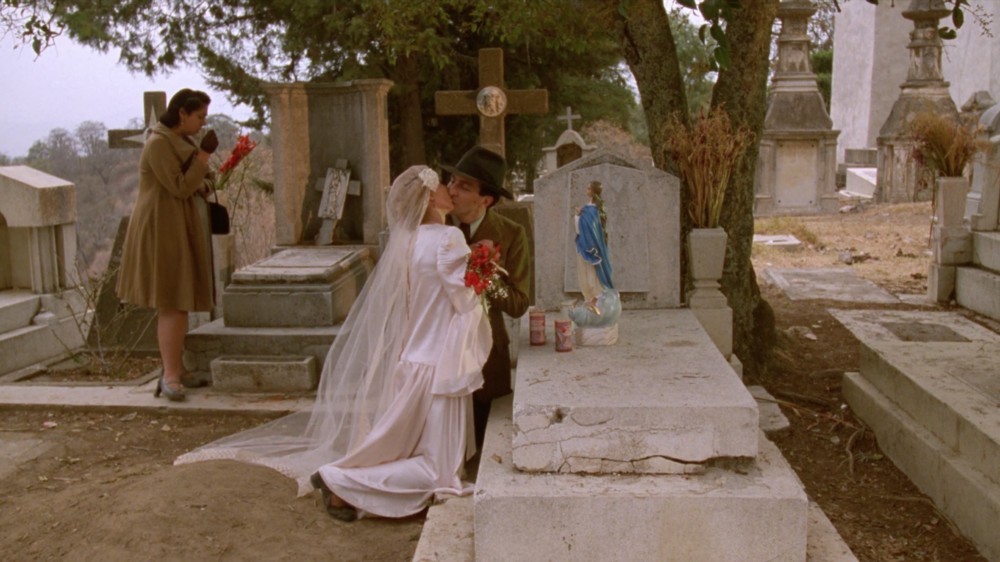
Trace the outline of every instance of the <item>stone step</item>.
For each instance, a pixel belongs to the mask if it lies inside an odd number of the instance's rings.
[[[533,474],[516,471],[511,458],[511,397],[505,397],[494,402],[479,470],[474,500],[475,556],[481,562],[520,560],[573,561],[642,560],[688,561],[695,560],[732,561],[763,560],[803,562],[806,558],[808,500],[798,479],[775,446],[758,433],[758,455],[752,465],[736,472],[716,467],[697,475],[623,475]]]
[[[1000,344],[984,342],[880,342],[864,341],[861,347],[860,369],[866,381],[894,403],[895,407],[917,420],[924,429],[965,460],[971,467],[985,475],[1000,487],[1000,416],[996,415],[1000,399],[1000,380],[996,376],[1000,369]]]
[[[315,356],[238,356],[224,355],[211,360],[212,386],[217,390],[239,392],[274,392],[283,391],[292,392],[313,390],[318,382],[318,373]]]
[[[756,458],[758,451],[758,407],[748,391],[689,309],[629,310],[621,315],[619,343],[612,346],[578,347],[567,353],[556,353],[551,345],[521,348],[514,401],[513,462],[523,471],[590,473],[686,473],[702,471],[713,458]]]
[[[956,267],[955,288],[956,300],[959,305],[996,320],[1000,320],[1000,274],[974,267]]]
[[[1000,534],[996,531],[1000,517],[1000,487],[972,465],[966,457],[957,455],[955,449],[944,443],[916,420],[926,417],[923,412],[916,418],[902,409],[896,402],[859,373],[847,373],[844,378],[843,394],[854,412],[872,428],[883,451],[893,461],[956,527],[972,541],[983,556],[990,560],[1000,560]],[[975,455],[976,451],[963,448],[963,452]],[[996,403],[990,410],[996,411]]]
[[[50,325],[30,325],[0,334],[0,375],[10,373],[37,363],[48,363],[65,357],[83,345],[83,336],[77,323],[80,319],[71,316],[56,320]]]
[[[973,259],[974,263],[993,272],[1000,272],[1000,232],[972,232],[973,244]]]
[[[39,296],[27,290],[0,291],[0,334],[30,325],[32,319],[39,310],[40,302]]]
[[[190,371],[206,379],[211,371],[211,362],[221,356],[310,356],[314,358],[317,372],[321,372],[330,346],[340,330],[340,325],[332,326],[288,328],[251,328],[227,327],[222,318],[200,326],[188,333],[185,343],[185,364]]]

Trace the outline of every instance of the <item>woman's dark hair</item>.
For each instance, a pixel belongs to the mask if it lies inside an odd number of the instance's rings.
[[[180,110],[183,109],[189,113],[197,111],[211,102],[210,98],[205,92],[189,89],[183,89],[175,93],[170,100],[165,111],[159,118],[159,122],[168,127],[174,127],[180,124]]]

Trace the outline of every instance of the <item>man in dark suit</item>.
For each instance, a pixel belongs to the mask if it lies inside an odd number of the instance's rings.
[[[492,399],[511,393],[511,372],[510,339],[506,329],[502,312],[514,318],[522,317],[528,309],[531,276],[531,255],[525,230],[521,225],[490,210],[503,196],[513,200],[512,193],[503,187],[507,163],[502,156],[477,145],[469,150],[455,166],[441,166],[452,175],[447,187],[455,205],[451,214],[465,234],[469,244],[490,243],[500,247],[500,265],[508,273],[501,276],[506,286],[506,297],[490,297],[489,318],[493,339],[493,346],[483,370],[484,386],[473,394],[476,442],[481,450],[487,420]]]

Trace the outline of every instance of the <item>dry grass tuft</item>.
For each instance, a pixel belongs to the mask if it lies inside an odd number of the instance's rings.
[[[785,216],[779,216],[775,217],[761,218],[755,220],[754,229],[754,234],[770,234],[774,235],[787,234],[794,236],[799,240],[805,243],[815,246],[819,243],[819,237],[811,230],[806,225],[800,218]]]
[[[688,190],[687,210],[695,228],[714,228],[718,225],[728,183],[732,171],[747,145],[752,141],[753,134],[747,127],[734,125],[725,111],[717,106],[708,112],[701,111],[690,125],[685,124],[675,115],[664,124],[669,130],[667,147]]]

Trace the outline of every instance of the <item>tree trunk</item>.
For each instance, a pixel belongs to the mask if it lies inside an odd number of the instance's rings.
[[[734,351],[743,363],[747,373],[759,374],[773,344],[774,320],[769,305],[761,297],[751,259],[753,228],[754,183],[757,160],[766,107],[771,32],[779,0],[744,0],[742,7],[726,28],[731,48],[731,66],[721,71],[713,92],[712,105],[723,107],[735,125],[745,125],[754,133],[754,139],[735,168],[728,185],[720,222],[729,237],[725,270],[721,282],[721,288],[733,310]]]
[[[671,114],[677,113],[685,124],[688,120],[686,92],[677,57],[677,50],[669,25],[669,17],[661,0],[636,0],[629,3],[615,1],[610,3],[617,32],[621,41],[625,58],[635,78],[647,122],[654,163],[658,168],[676,174],[675,167],[666,150],[666,122]],[[682,192],[682,201],[686,198]]]
[[[397,60],[395,71],[399,93],[398,97],[400,124],[400,139],[401,147],[399,167],[400,172],[413,165],[426,164],[426,153],[424,141],[423,120],[422,116],[419,78],[420,74],[418,55],[412,53],[405,55],[401,55]]]

